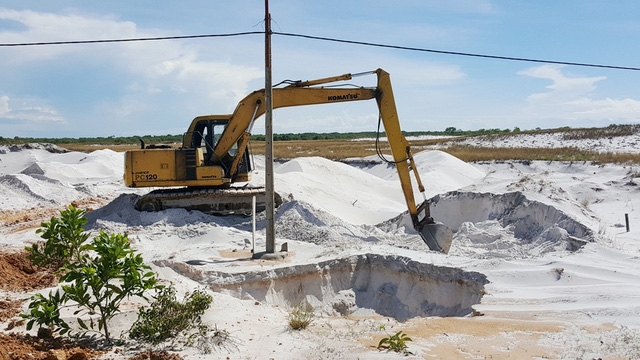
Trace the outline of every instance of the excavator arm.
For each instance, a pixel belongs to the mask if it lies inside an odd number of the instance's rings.
[[[452,240],[452,231],[443,224],[436,223],[430,215],[429,203],[424,194],[425,190],[412,155],[410,145],[402,133],[400,126],[396,107],[389,74],[381,69],[376,70],[378,78],[377,88],[378,92],[376,98],[380,113],[392,154],[410,216],[414,227],[419,233],[431,250],[448,253]],[[423,196],[423,202],[418,206],[416,204],[411,177],[411,169],[419,189]]]

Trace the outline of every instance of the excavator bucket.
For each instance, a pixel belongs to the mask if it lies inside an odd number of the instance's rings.
[[[418,230],[422,238],[431,250],[441,252],[447,254],[451,246],[452,240],[453,235],[451,230],[446,226],[442,224],[434,223],[424,225]]]
[[[430,250],[441,252],[447,254],[451,246],[453,234],[451,230],[445,225],[440,223],[436,223],[430,215],[430,211],[429,202],[425,200],[417,209],[416,213],[412,215],[412,219],[414,227],[420,234],[424,242],[426,243]]]

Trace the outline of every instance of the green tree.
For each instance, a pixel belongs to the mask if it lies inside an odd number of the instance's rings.
[[[84,254],[78,263],[68,264],[65,268],[68,272],[62,277],[60,281],[70,283],[61,285],[67,299],[76,303],[79,308],[73,315],[84,314],[91,316],[98,315],[97,325],[98,331],[102,331],[107,341],[111,341],[108,325],[109,320],[119,312],[122,301],[133,296],[144,297],[145,291],[152,289],[156,286],[157,281],[154,273],[149,271],[150,267],[144,264],[142,257],[130,248],[130,244],[126,235],[118,234],[109,234],[101,231],[87,250],[93,251],[95,255]],[[92,318],[88,325],[78,316],[79,325],[86,330],[95,330],[96,324]]]

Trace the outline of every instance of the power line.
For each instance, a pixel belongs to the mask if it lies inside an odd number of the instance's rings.
[[[242,32],[238,33],[216,34],[191,35],[179,36],[152,37],[136,38],[114,39],[85,40],[69,41],[38,42],[16,43],[0,43],[0,47],[17,47],[34,46],[57,45],[82,44],[110,43],[129,42],[154,41],[168,40],[189,39],[223,37],[228,37],[249,35],[260,34],[264,34],[264,32],[253,31],[255,32]]]
[[[299,37],[311,39],[360,45],[396,49],[412,51],[424,52],[453,55],[484,58],[517,61],[567,65],[586,67],[606,68],[610,69],[627,70],[640,71],[640,68],[636,67],[632,67],[609,65],[560,61],[513,57],[469,53],[428,49],[385,44],[381,44],[357,41],[322,37],[288,33],[274,32],[273,34],[292,37]]]
[[[358,45],[411,51],[470,57],[537,63],[553,64],[622,70],[640,71],[640,67],[634,67],[611,65],[576,62],[574,62],[504,56],[472,53],[449,51],[394,45],[341,39],[291,33],[279,32],[272,32],[273,35],[279,35],[289,37],[296,37],[317,40]],[[136,38],[114,39],[87,40],[67,41],[39,42],[11,43],[0,43],[0,47],[17,47],[36,46],[59,45],[131,42],[154,41],[207,38],[244,36],[249,35],[265,35],[262,31],[216,34],[189,35],[179,36],[151,37]]]

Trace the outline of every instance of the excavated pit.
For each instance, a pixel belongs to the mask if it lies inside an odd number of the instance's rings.
[[[290,308],[305,303],[312,305],[315,310],[331,315],[368,314],[372,311],[380,315],[391,317],[400,321],[419,316],[464,316],[473,312],[472,306],[479,303],[484,293],[484,285],[488,283],[485,275],[454,268],[421,263],[404,257],[364,254],[310,264],[239,273],[201,270],[183,263],[163,261],[156,265],[168,266],[180,273],[208,286],[215,291],[226,293],[238,298],[258,301]]]

